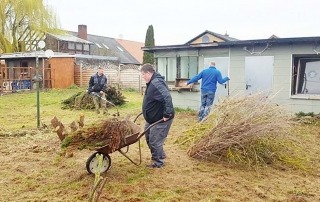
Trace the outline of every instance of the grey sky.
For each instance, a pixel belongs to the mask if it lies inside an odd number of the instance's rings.
[[[319,24],[320,14],[319,10],[320,6],[320,0],[199,0],[197,1],[175,0],[70,0],[46,0],[47,4],[54,9],[60,20],[60,24],[63,29],[73,31],[77,31],[78,24],[83,24],[87,25],[88,33],[91,34],[115,38],[121,38],[129,40],[144,42],[147,29],[149,25],[153,24],[156,45],[170,45],[183,44],[206,30],[222,34],[228,33],[232,37],[243,40],[250,39],[258,39],[267,38],[274,34],[282,38],[293,37],[320,36],[320,28]]]

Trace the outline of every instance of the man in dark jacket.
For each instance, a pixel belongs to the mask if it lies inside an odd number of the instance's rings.
[[[93,95],[93,100],[95,105],[96,113],[99,114],[100,112],[100,107],[103,108],[103,112],[104,114],[107,113],[106,104],[105,100],[104,100],[100,98],[105,98],[105,94],[107,86],[107,79],[103,72],[103,68],[99,66],[98,71],[96,74],[92,75],[89,81],[89,86],[87,91],[88,93]]]
[[[164,164],[164,160],[166,157],[163,147],[164,142],[168,134],[170,128],[173,121],[174,115],[174,109],[171,96],[167,85],[163,78],[159,73],[155,72],[154,67],[150,64],[144,64],[141,68],[141,72],[142,76],[146,82],[146,88],[144,96],[142,108],[144,119],[146,120],[145,129],[146,129],[152,124],[162,119],[162,122],[158,123],[152,127],[145,134],[147,143],[151,153],[153,162],[150,166],[149,164],[148,167],[153,168],[161,168]]]

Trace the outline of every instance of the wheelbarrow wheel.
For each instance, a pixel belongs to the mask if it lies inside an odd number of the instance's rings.
[[[98,159],[97,154],[99,154],[103,155],[103,159],[102,164],[100,169],[100,173],[104,173],[104,172],[108,171],[111,165],[111,159],[109,155],[107,154],[102,154],[98,152],[95,152],[87,159],[86,166],[87,171],[91,174],[95,174],[98,171],[99,167],[99,163]]]

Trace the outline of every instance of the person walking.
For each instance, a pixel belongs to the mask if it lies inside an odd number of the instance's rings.
[[[189,80],[185,85],[189,86],[193,83],[197,82],[198,80],[202,79],[201,86],[201,104],[198,115],[198,121],[200,122],[209,114],[215,97],[215,93],[217,89],[217,81],[219,84],[223,84],[226,82],[230,80],[230,79],[231,78],[227,77],[222,78],[221,72],[215,67],[215,61],[214,63],[213,61],[209,63],[209,67],[203,70],[198,74]]]
[[[142,76],[146,83],[146,89],[144,95],[142,107],[142,111],[144,118],[146,122],[145,126],[145,130],[152,124],[160,120],[162,120],[161,122],[156,124],[149,129],[145,134],[147,144],[150,150],[152,158],[152,163],[146,167],[153,168],[159,168],[164,166],[164,160],[166,156],[163,146],[169,132],[174,116],[174,109],[171,96],[167,85],[163,77],[159,73],[155,72],[153,65],[146,63],[141,68],[141,72]]]
[[[103,114],[106,114],[107,112],[106,105],[106,101],[103,99],[101,98],[105,98],[105,94],[107,89],[107,79],[103,72],[103,68],[101,67],[99,67],[97,73],[96,73],[90,77],[89,84],[87,91],[89,94],[93,95],[93,99],[95,107],[96,113],[99,114],[100,112],[100,108],[103,108]]]

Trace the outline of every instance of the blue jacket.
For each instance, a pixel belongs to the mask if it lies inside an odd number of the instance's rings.
[[[217,86],[217,82],[220,84],[222,84],[230,80],[230,79],[231,78],[227,77],[222,78],[221,74],[222,73],[213,66],[210,66],[209,68],[202,70],[202,71],[187,82],[188,85],[192,83],[194,83],[201,79],[202,79],[201,87],[201,91],[204,92],[206,92],[211,91],[216,92]]]

